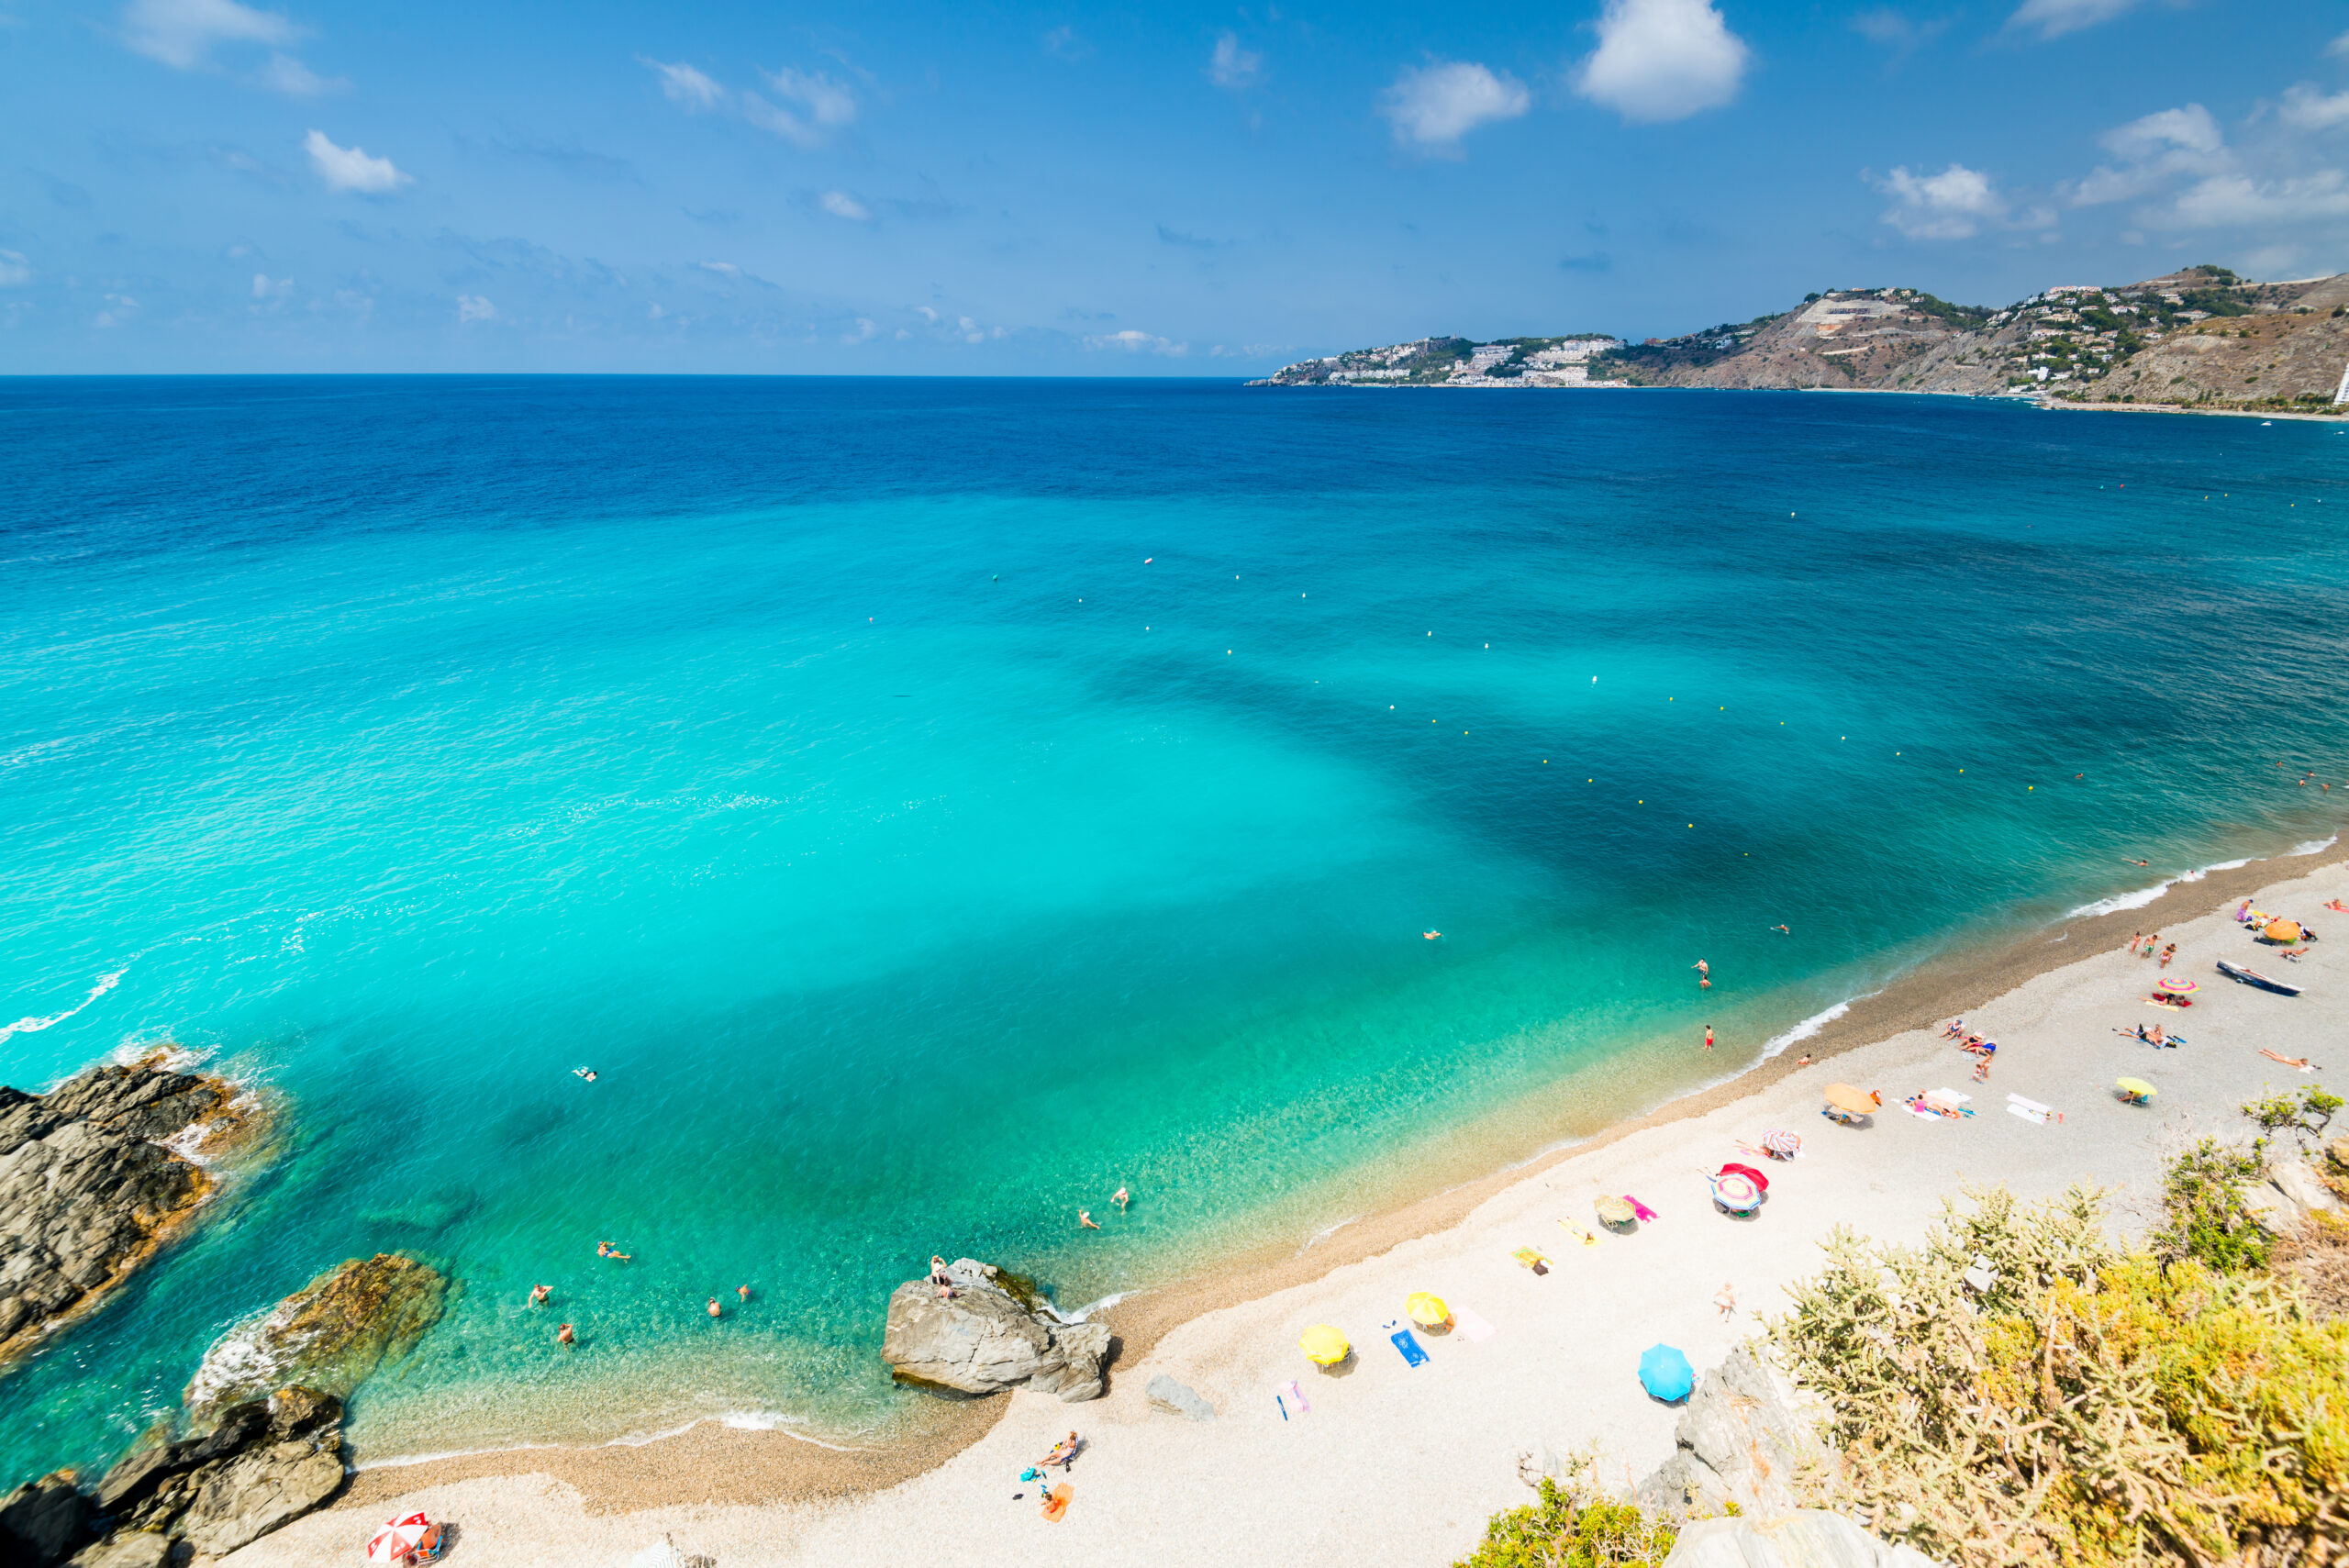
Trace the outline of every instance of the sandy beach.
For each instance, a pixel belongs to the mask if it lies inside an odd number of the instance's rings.
[[[2328,853],[2214,873],[2141,906],[2074,920],[1929,973],[1857,1006],[1805,1045],[1830,1059],[1806,1070],[1782,1059],[1575,1147],[1348,1228],[1315,1248],[1135,1301],[1114,1318],[1123,1343],[1107,1397],[1079,1406],[1022,1393],[956,1412],[956,1428],[917,1451],[829,1457],[786,1437],[705,1427],[659,1443],[584,1451],[529,1451],[361,1472],[343,1500],[235,1554],[239,1565],[346,1561],[379,1518],[414,1507],[459,1523],[466,1558],[502,1564],[621,1563],[664,1539],[725,1564],[880,1562],[939,1546],[1074,1564],[1255,1561],[1322,1563],[1448,1564],[1474,1546],[1489,1514],[1529,1498],[1519,1468],[1596,1448],[1606,1476],[1629,1485],[1669,1455],[1677,1411],[1647,1399],[1632,1371],[1641,1350],[1662,1340],[1708,1368],[1783,1304],[1783,1287],[1817,1269],[1819,1240],[1840,1224],[1879,1238],[1915,1239],[1965,1184],[2004,1183],[2031,1198],[2084,1181],[2108,1189],[2114,1226],[2134,1233],[2156,1217],[2162,1161],[2195,1136],[2248,1134],[2234,1107],[2251,1097],[2315,1081],[2257,1054],[2261,1047],[2329,1066],[2349,1013],[2330,977],[2349,957],[2325,901],[2349,898],[2349,864]],[[1773,1128],[1801,1134],[1802,1157],[1772,1165],[1769,1201],[1750,1221],[1712,1208],[1704,1175]],[[1427,1337],[1429,1364],[1410,1369],[1385,1339],[1413,1290],[1431,1290],[1491,1324],[1489,1338]],[[1019,1472],[1074,1426],[1086,1437],[1065,1522],[1046,1525]],[[2333,935],[2296,965],[2256,945],[2228,916],[2243,896]],[[2157,965],[2121,951],[2132,930],[2158,929],[2179,951],[2165,973],[2199,982],[2198,1005],[2182,1016],[2147,1003]],[[1818,1115],[1820,1089],[1839,1079],[1884,1095],[1885,1109],[1864,1129],[1838,1128]],[[1299,1331],[1317,1321],[1342,1328],[1358,1351],[1346,1376],[1318,1375],[1296,1348]],[[1212,1423],[1152,1413],[1143,1389],[1160,1373],[1188,1385],[1216,1407]],[[1631,1194],[1660,1215],[1631,1237],[1594,1232],[1593,1199]],[[1959,1012],[2002,1048],[1985,1084],[1937,1023]],[[2219,958],[2249,962],[2309,988],[2294,999],[2228,983],[2214,968]],[[1969,1118],[1924,1120],[1901,1108],[1904,1096],[1943,1086],[1972,1095]],[[2113,1032],[2145,1021],[2183,1030],[2188,1045],[2162,1051]],[[2161,1091],[2150,1108],[2121,1104],[2110,1087],[2119,1075],[2143,1077]],[[2010,1093],[2062,1113],[2045,1124],[2007,1114]],[[1274,1391],[1294,1377],[1311,1408],[1285,1415]],[[1545,1278],[1511,1261],[1524,1245],[1553,1260]],[[1726,1282],[1738,1306],[1724,1322],[1712,1299]]]

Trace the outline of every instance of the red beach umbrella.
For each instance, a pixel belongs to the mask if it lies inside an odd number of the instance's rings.
[[[1748,1177],[1762,1192],[1767,1192],[1769,1185],[1769,1180],[1761,1171],[1742,1163],[1726,1163],[1720,1169],[1720,1174],[1737,1173]]]
[[[430,1527],[428,1518],[421,1511],[384,1523],[369,1540],[366,1557],[368,1562],[404,1563],[412,1562],[417,1548]]]

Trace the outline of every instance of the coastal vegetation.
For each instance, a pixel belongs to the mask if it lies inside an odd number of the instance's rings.
[[[1593,1483],[1589,1467],[1582,1466],[1564,1485],[1549,1475],[1540,1479],[1537,1501],[1497,1514],[1488,1523],[1485,1540],[1455,1568],[1655,1568],[1669,1556],[1678,1533],[1675,1524],[1631,1503],[1608,1497]]]

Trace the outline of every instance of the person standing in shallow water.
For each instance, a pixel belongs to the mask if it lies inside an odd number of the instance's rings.
[[[1112,1200],[1123,1214],[1127,1209],[1130,1202],[1130,1195],[1127,1188],[1121,1184],[1113,1195]]]
[[[1081,1228],[1099,1229],[1102,1228],[1090,1217],[1089,1210],[1081,1208],[1079,1212],[1078,1219]]]
[[[1704,1049],[1709,1052],[1714,1047],[1714,1033],[1712,1026],[1709,1024],[1705,1027],[1704,1040]]]
[[[571,1346],[575,1344],[575,1340],[573,1324],[563,1323],[559,1328],[555,1341],[562,1345]]]

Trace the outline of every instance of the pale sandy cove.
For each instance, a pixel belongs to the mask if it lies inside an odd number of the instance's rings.
[[[500,1567],[623,1563],[665,1536],[723,1564],[896,1564],[934,1553],[1089,1568],[1225,1562],[1436,1568],[1470,1551],[1491,1513],[1528,1499],[1518,1460],[1598,1446],[1609,1475],[1628,1485],[1667,1457],[1678,1412],[1647,1398],[1633,1373],[1640,1351],[1662,1340],[1709,1368],[1820,1261],[1816,1243],[1839,1223],[1880,1238],[1916,1239],[1961,1184],[2003,1182],[2032,1198],[2085,1181],[2110,1188],[2115,1225],[2138,1231],[2157,1216],[2160,1162],[2191,1137],[2248,1134],[2235,1107],[2254,1095],[2317,1082],[2257,1055],[2260,1046],[2334,1067],[2349,1007],[2334,980],[2349,961],[2349,928],[2321,906],[2349,896],[2349,866],[2337,863],[2261,890],[2259,906],[2309,920],[2326,937],[2297,965],[2253,944],[2223,907],[2164,930],[2180,950],[2168,973],[2200,982],[2199,1004],[2182,1017],[2145,1003],[2157,967],[2108,949],[2031,980],[1966,1016],[2002,1047],[1987,1084],[1970,1082],[1971,1058],[1921,1029],[1850,1051],[1700,1116],[1650,1127],[1532,1173],[1475,1208],[1464,1220],[1297,1286],[1197,1317],[1116,1371],[1108,1396],[1078,1407],[1020,1393],[987,1435],[936,1469],[878,1494],[818,1503],[604,1513],[572,1486],[532,1474],[424,1486],[396,1501],[458,1522],[464,1560]],[[228,1559],[239,1567],[356,1561],[369,1527],[394,1508],[376,1499],[306,1518]],[[1756,1219],[1735,1221],[1712,1209],[1703,1175],[1773,1127],[1802,1134],[1803,1157],[1768,1166],[1772,1192]],[[1430,1364],[1409,1370],[1384,1335],[1420,1288],[1480,1315],[1497,1330],[1484,1342],[1423,1335]],[[1047,1525],[1018,1473],[1074,1426],[1087,1438],[1066,1520]],[[1838,1079],[1883,1093],[1887,1106],[1865,1130],[1836,1128],[1817,1115],[1819,1089]],[[1630,1193],[1661,1213],[1637,1234],[1583,1245],[1597,1195]],[[1358,1352],[1350,1376],[1317,1375],[1296,1347],[1303,1328],[1325,1320],[1347,1331]],[[1212,1401],[1219,1418],[1197,1424],[1150,1411],[1143,1387],[1164,1372]],[[1973,1118],[1927,1122],[1900,1108],[1906,1095],[1944,1085],[1972,1095]],[[2230,984],[2214,971],[2223,956],[2306,985],[2295,999]],[[2159,1051],[2110,1032],[2145,1019],[2184,1030],[2188,1046]],[[2151,1109],[2119,1104],[2110,1086],[2122,1074],[2159,1086]],[[2065,1119],[2043,1126],[2006,1113],[2010,1092],[2055,1107]],[[1311,1413],[1285,1422],[1273,1391],[1295,1377]],[[1509,1258],[1523,1244],[1551,1255],[1552,1273],[1538,1278]],[[1711,1303],[1727,1280],[1740,1309],[1724,1324]]]

